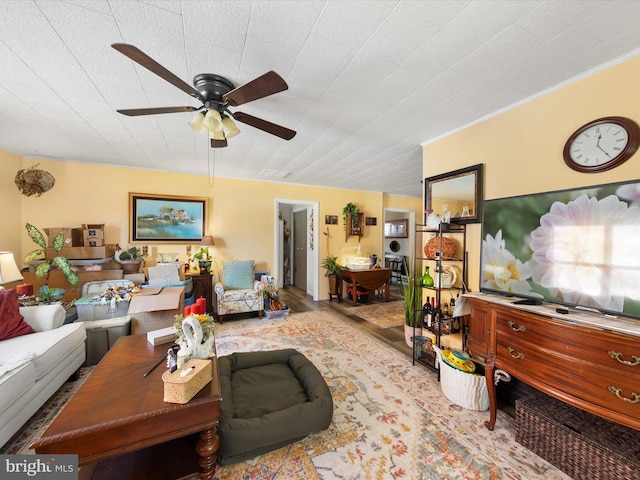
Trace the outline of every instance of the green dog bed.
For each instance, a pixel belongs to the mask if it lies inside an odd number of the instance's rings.
[[[330,390],[318,370],[304,355],[293,349],[275,351],[241,352],[219,358],[219,369],[222,398],[220,406],[218,464],[223,465],[237,463],[281,447],[306,437],[310,433],[326,429],[331,422],[333,413],[333,402]]]

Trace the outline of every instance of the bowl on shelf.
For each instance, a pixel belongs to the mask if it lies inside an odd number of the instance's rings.
[[[436,259],[436,252],[442,251],[442,258],[454,258],[456,251],[456,246],[454,241],[446,237],[442,236],[437,236],[430,239],[425,245],[424,250],[426,257],[430,259]]]

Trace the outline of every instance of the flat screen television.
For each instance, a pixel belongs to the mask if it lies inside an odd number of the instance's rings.
[[[480,291],[518,297],[529,303],[551,302],[570,307],[588,309],[610,315],[619,315],[640,319],[640,180],[488,200],[484,202],[480,280]]]

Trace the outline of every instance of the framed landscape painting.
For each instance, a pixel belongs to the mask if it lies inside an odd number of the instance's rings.
[[[207,197],[195,197],[129,193],[129,225],[131,242],[168,243],[199,243],[206,232]]]

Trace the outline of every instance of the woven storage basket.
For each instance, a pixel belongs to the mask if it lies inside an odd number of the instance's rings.
[[[212,367],[211,360],[191,359],[179,369],[172,373],[166,371],[162,376],[164,384],[164,402],[185,404],[190,400],[208,383],[212,380]],[[181,376],[181,372],[192,370],[194,371],[185,376]]]
[[[516,401],[515,440],[552,464],[576,480],[614,479],[640,480],[640,432],[606,420],[569,405],[545,394],[537,393]]]
[[[446,398],[452,402],[466,409],[479,411],[483,411],[489,409],[489,400],[485,377],[482,375],[474,373],[467,373],[457,369],[447,364],[442,358],[441,351],[438,347],[433,346],[437,353],[437,362],[439,363],[440,375],[440,383],[442,391]]]
[[[456,246],[453,240],[443,236],[437,236],[430,239],[425,246],[424,250],[426,257],[430,259],[435,259],[435,252],[442,250],[442,258],[451,258],[455,257],[456,250]]]

